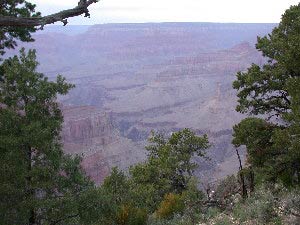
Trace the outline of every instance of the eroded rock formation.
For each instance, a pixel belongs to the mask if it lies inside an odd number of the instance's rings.
[[[273,28],[275,24],[222,24],[200,23],[164,23],[162,24],[109,24],[75,28],[69,27],[65,33],[62,29],[53,28],[46,30],[35,36],[36,41],[25,46],[36,48],[41,65],[39,69],[51,78],[59,73],[67,77],[68,81],[76,84],[76,88],[67,96],[59,99],[66,106],[64,110],[65,120],[63,132],[65,151],[72,154],[83,154],[83,166],[87,172],[97,183],[101,182],[113,166],[117,166],[125,170],[131,165],[144,159],[144,146],[150,130],[162,130],[167,133],[187,127],[193,129],[199,134],[207,133],[213,146],[208,152],[212,160],[208,162],[199,161],[200,169],[196,172],[201,178],[218,179],[237,170],[238,163],[231,144],[232,126],[243,118],[235,111],[236,101],[236,93],[231,87],[237,71],[246,69],[251,63],[262,64],[263,60],[259,52],[255,50],[256,37],[266,34]]]

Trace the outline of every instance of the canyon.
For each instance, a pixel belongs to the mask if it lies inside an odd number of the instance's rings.
[[[199,164],[196,174],[204,183],[215,181],[235,172],[238,168],[238,161],[231,143],[232,135],[232,126],[245,117],[234,110],[237,103],[236,92],[232,87],[236,72],[245,70],[253,63],[261,65],[265,62],[260,53],[255,48],[256,37],[265,35],[271,31],[275,24],[226,24],[204,23],[151,23],[147,24],[108,24],[89,26],[70,26],[65,27],[50,26],[34,35],[35,42],[21,45],[27,48],[35,48],[40,62],[39,70],[52,79],[58,74],[65,76],[69,82],[77,86],[66,96],[60,96],[59,101],[63,104],[64,120],[62,136],[65,153],[82,155],[83,159],[82,166],[90,177],[99,185],[115,165],[126,172],[131,165],[145,160],[146,154],[144,147],[151,130],[163,132],[167,134],[185,128],[190,128],[200,135],[207,134],[212,145],[207,153],[211,160],[195,159]],[[245,152],[241,148],[241,154],[245,159]]]

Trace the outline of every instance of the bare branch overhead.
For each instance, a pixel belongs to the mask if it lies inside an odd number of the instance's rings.
[[[80,0],[77,6],[71,9],[65,10],[49,15],[42,17],[34,17],[28,18],[22,17],[4,16],[0,16],[0,27],[3,26],[8,27],[6,26],[25,27],[32,27],[41,26],[41,28],[48,24],[52,24],[56,22],[61,22],[65,25],[68,23],[67,18],[79,16],[84,14],[85,17],[90,17],[89,11],[88,8],[91,4],[98,2],[100,0]]]

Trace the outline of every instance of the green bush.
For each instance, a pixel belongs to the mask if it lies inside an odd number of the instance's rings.
[[[232,220],[231,220],[227,217],[226,216],[221,218],[216,219],[216,222],[215,220],[214,225],[232,225],[233,224]]]
[[[188,215],[184,215],[176,214],[170,219],[162,219],[155,217],[150,217],[148,221],[147,225],[193,225],[198,224],[201,219],[199,218],[196,222],[192,217],[191,219]],[[198,216],[200,216],[199,214]]]
[[[156,216],[159,218],[163,219],[167,219],[170,218],[176,213],[182,212],[184,208],[184,203],[181,196],[182,195],[171,193],[167,194],[166,194],[163,200],[158,208],[156,212]]]
[[[147,212],[146,210],[134,207],[128,204],[126,205],[122,205],[117,213],[117,224],[120,225],[142,225],[146,224],[147,218]]]
[[[299,223],[299,216],[296,215],[300,215],[300,190],[298,189],[294,190],[293,190],[285,192],[280,200],[280,210],[282,211],[284,218],[285,224],[295,224]]]
[[[210,219],[211,219],[215,217],[221,213],[219,209],[214,207],[211,207],[210,209],[209,207],[205,214],[205,219],[209,220]]]
[[[253,219],[257,220],[260,224],[266,224],[273,221],[278,215],[276,210],[277,208],[277,203],[276,199],[270,190],[262,187],[254,193],[254,195],[249,198],[244,202],[240,202],[234,207],[233,212],[234,216],[241,221],[253,220]]]

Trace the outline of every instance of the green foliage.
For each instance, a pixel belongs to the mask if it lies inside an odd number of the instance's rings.
[[[274,195],[271,190],[270,190],[266,188],[262,187],[256,191],[253,195],[244,202],[241,202],[234,207],[233,211],[233,215],[237,218],[242,222],[248,221],[255,220],[260,224],[266,224],[274,221],[274,217],[275,218],[279,217],[276,210],[278,206],[277,201]]]
[[[182,195],[170,193],[165,195],[163,200],[160,204],[156,212],[156,216],[159,218],[165,219],[169,218],[175,214],[175,213],[179,213],[183,211],[184,207],[184,203],[181,196]]]
[[[129,225],[142,225],[146,224],[148,216],[147,211],[144,209],[137,208],[133,208],[133,212],[132,215],[129,220]]]
[[[243,120],[238,124],[234,126],[233,131],[234,129],[233,139],[232,143],[237,147],[241,145],[246,145],[247,149],[248,157],[248,162],[255,166],[262,166],[269,158],[271,153],[272,142],[271,138],[274,133],[276,126],[271,123],[269,123],[262,119],[256,118],[247,118]]]
[[[219,208],[214,207],[210,207],[210,209],[209,207],[205,214],[205,219],[208,220],[216,217],[221,214],[221,212]]]
[[[79,219],[80,224],[91,224],[96,225],[109,224],[113,225],[116,224],[116,213],[118,208],[111,200],[114,196],[108,193],[104,190],[100,188],[91,188],[83,193],[79,199],[78,205],[79,209],[79,215],[80,221]]]
[[[300,21],[299,17],[300,9],[299,11],[300,5],[296,5],[287,10],[283,16],[279,26],[274,29],[270,35],[258,39],[256,46],[259,51],[268,59],[268,63],[261,68],[257,65],[253,64],[248,70],[247,72],[239,72],[237,75],[237,80],[233,83],[233,87],[238,90],[239,103],[237,110],[243,113],[248,112],[255,115],[262,114],[280,115],[290,109],[291,102],[290,99],[290,92],[287,84],[290,78],[300,77],[300,69],[299,71],[300,61],[299,44],[300,38]]]
[[[103,195],[110,199],[106,202],[110,205],[106,208],[111,209],[107,214],[101,216],[103,221],[110,221],[109,225],[110,224],[127,225],[134,225],[145,224],[148,216],[147,211],[143,204],[139,204],[145,199],[140,199],[140,195],[134,191],[130,185],[130,180],[123,172],[118,170],[117,168],[113,168],[110,176],[106,177],[102,185],[99,189]],[[96,206],[95,209],[101,214],[102,209]],[[144,195],[148,194],[143,192]]]
[[[215,222],[214,221],[214,225],[231,225],[232,224],[232,220],[231,220],[226,216],[225,215],[221,218],[217,218]]]
[[[158,219],[152,218],[151,223],[158,220],[173,220],[173,216],[179,213],[186,213],[189,221],[196,221],[196,217],[192,214],[200,211],[199,202],[203,199],[204,195],[197,187],[197,182],[193,178],[192,173],[197,164],[191,163],[191,158],[195,153],[204,158],[205,154],[204,150],[209,146],[207,137],[197,137],[194,133],[187,129],[175,133],[168,138],[166,138],[160,134],[154,134],[150,139],[151,145],[146,147],[149,152],[148,159],[146,162],[138,164],[130,168],[130,176],[128,177],[121,171],[116,168],[112,169],[111,175],[107,177],[99,188],[104,195],[108,196],[112,209],[111,214],[104,215],[106,221],[111,221],[111,224],[145,224],[148,219],[148,215],[155,214]],[[184,187],[179,192],[173,181],[177,176],[181,176],[186,182]],[[95,205],[96,212],[98,207]]]
[[[226,210],[220,210],[220,208],[211,207],[204,213],[202,221],[206,224],[251,224],[255,225],[266,224],[272,225],[291,224],[298,224],[299,218],[299,189],[288,189],[281,184],[273,185],[269,184],[258,186],[254,192],[246,199],[241,199],[233,204],[233,208],[231,210],[228,206]]]
[[[52,223],[63,224],[72,223],[79,218],[79,209],[78,200],[82,193],[89,189],[92,185],[81,170],[79,157],[71,157],[63,154],[59,138],[63,118],[56,99],[58,94],[65,94],[74,86],[66,83],[64,78],[59,75],[56,81],[50,81],[42,74],[36,72],[37,65],[35,51],[29,51],[27,55],[22,48],[19,57],[15,56],[4,61],[2,65],[2,70],[0,76],[0,170],[1,174],[0,183],[0,201],[1,224],[30,224],[39,223],[48,224]]]
[[[192,157],[197,155],[201,157],[205,157],[205,151],[209,146],[207,136],[200,137],[195,135],[196,134],[188,129],[182,129],[184,130],[173,133],[168,139],[159,133],[157,134],[153,133],[149,140],[150,145],[145,148],[148,152],[148,160],[144,163],[138,164],[130,169],[131,180],[131,185],[135,193],[139,193],[144,197],[135,197],[138,199],[143,199],[145,206],[153,211],[159,202],[161,202],[166,193],[181,193],[188,188],[188,184],[193,175],[193,171],[198,166],[192,161]]]
[[[17,46],[17,39],[24,42],[33,41],[32,36],[31,38],[31,33],[36,31],[35,27],[13,27],[1,27],[0,34],[0,55],[4,54],[6,48],[13,48]],[[29,18],[32,17],[38,17],[41,15],[39,12],[35,12],[36,5],[24,0],[2,0],[0,3],[0,16],[4,16],[25,17]]]
[[[184,204],[183,217],[185,217],[185,221],[189,221],[192,225],[198,222],[202,216],[204,209],[203,202],[205,201],[205,197],[204,193],[200,190],[198,189],[197,184],[198,184],[197,179],[193,177],[189,182],[187,188],[181,195],[182,200]]]
[[[180,194],[172,193],[167,193],[161,201],[161,202],[155,204],[156,211],[149,218],[147,224],[183,224],[188,225],[197,223],[202,217],[202,210],[203,212],[202,203],[203,199],[204,201],[204,196],[203,192],[198,189],[196,185],[196,179],[191,179],[188,184],[187,189]],[[132,190],[133,192],[136,190]]]
[[[131,206],[133,205],[122,205],[118,211],[116,216],[118,225],[142,225],[146,224],[147,218],[147,214],[146,210],[138,208]]]
[[[129,201],[130,199],[129,192],[129,183],[128,179],[122,171],[120,171],[115,167],[114,167],[111,172],[110,176],[106,177],[103,183],[101,188],[106,192],[113,196],[112,202],[115,204],[121,204]]]
[[[238,90],[238,102],[237,111],[254,115],[260,115],[267,119],[249,118],[245,119],[239,124],[234,127],[234,135],[233,144],[237,147],[243,145],[247,146],[248,162],[253,165],[256,173],[261,177],[271,181],[275,181],[282,180],[284,184],[289,186],[300,185],[300,122],[300,69],[300,47],[299,43],[300,39],[300,3],[287,10],[283,16],[279,26],[275,28],[269,36],[259,38],[256,46],[263,54],[268,59],[268,63],[261,67],[253,64],[246,72],[239,72],[237,75],[237,80],[233,82],[233,87]],[[277,120],[272,120],[273,117],[277,117]]]
[[[161,200],[162,199],[161,194],[162,190],[161,192],[154,184],[148,183],[149,184],[141,183],[136,183],[136,178],[135,180],[131,179],[130,182],[131,197],[135,204],[137,206],[141,208],[145,208],[149,211],[147,212],[152,212],[156,209],[158,204]]]
[[[290,190],[282,189],[280,195],[281,195],[279,198],[279,203],[281,211],[281,214],[283,214],[285,218],[283,219],[285,223],[283,224],[297,224],[299,220],[300,214],[300,190],[298,189],[294,189]]]
[[[212,197],[216,200],[225,204],[229,206],[232,206],[239,196],[236,195],[239,193],[239,188],[240,186],[239,181],[235,175],[230,175],[232,176],[228,176],[219,183],[215,189],[215,191]]]
[[[262,173],[259,176],[270,181],[275,181],[278,179],[283,180],[285,184],[289,185],[298,184],[299,170],[298,163],[300,159],[299,154],[299,137],[294,136],[298,130],[299,125],[295,123],[291,123],[289,127],[285,127],[273,124],[262,119],[254,118],[248,118],[241,121],[238,125],[234,126],[233,143],[236,147],[243,145],[247,146],[247,160],[254,168],[256,172]]]
[[[185,215],[175,214],[171,219],[167,220],[155,218],[150,218],[147,223],[149,225],[193,225],[198,224],[198,221],[200,221],[200,216],[199,219],[198,218],[197,222],[193,221],[188,215]],[[197,216],[199,215],[194,215]]]

